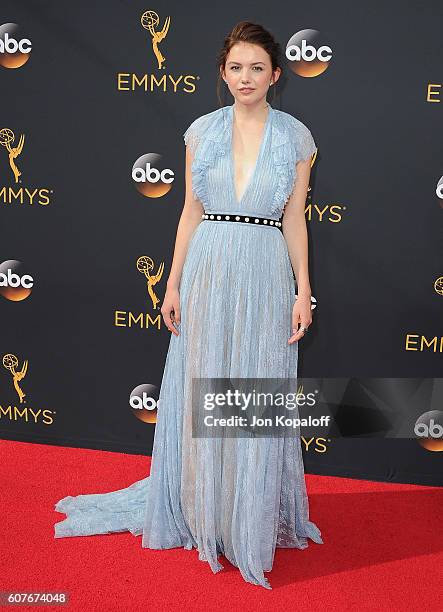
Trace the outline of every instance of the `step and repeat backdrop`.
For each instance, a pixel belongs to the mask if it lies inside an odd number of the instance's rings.
[[[437,485],[443,484],[443,231],[442,68],[441,23],[443,11],[440,2],[378,5],[319,1],[315,5],[259,2],[185,3],[22,1],[5,0],[0,8],[0,218],[2,239],[0,245],[0,438],[151,455],[158,396],[170,335],[160,316],[184,195],[185,147],[182,133],[196,117],[235,102],[226,89],[217,97],[217,54],[233,24],[245,19],[261,24],[275,34],[284,54],[284,73],[268,98],[271,105],[294,115],[309,127],[318,146],[306,204],[314,323],[300,345],[299,376],[345,381],[336,403],[337,435],[302,437],[306,472]]]

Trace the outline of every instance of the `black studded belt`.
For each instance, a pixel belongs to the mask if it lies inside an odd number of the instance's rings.
[[[239,223],[243,223],[251,225],[266,225],[281,228],[282,224],[280,220],[276,220],[268,218],[251,216],[232,214],[213,213],[207,214],[202,214],[202,220],[219,221],[226,221]]]

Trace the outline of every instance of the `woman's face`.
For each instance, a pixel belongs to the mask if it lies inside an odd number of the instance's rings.
[[[278,67],[272,75],[271,61],[269,55],[261,46],[244,42],[239,42],[232,47],[226,59],[225,70],[220,71],[236,101],[243,104],[253,104],[266,97],[267,92],[270,86],[271,79],[273,84],[278,80],[281,71]]]

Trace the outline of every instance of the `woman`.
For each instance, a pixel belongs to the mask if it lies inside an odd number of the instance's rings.
[[[160,392],[150,476],[120,491],[63,498],[55,507],[68,517],[55,525],[55,538],[125,531],[142,536],[142,547],[157,549],[179,547],[199,550],[199,559],[208,561],[214,573],[223,568],[218,558],[222,554],[241,571],[245,581],[271,589],[263,573],[271,571],[276,547],[307,548],[307,538],[322,544],[319,528],[310,521],[301,448],[300,437],[192,437],[191,387],[193,378],[296,378],[299,342],[311,323],[311,295],[308,272],[307,235],[304,213],[312,156],[317,150],[309,128],[291,115],[274,108],[265,100],[269,87],[275,85],[281,73],[278,45],[263,27],[241,21],[227,37],[219,57],[220,73],[236,102],[196,118],[186,131],[186,198],[178,229],[172,265],[161,312],[171,335]],[[297,278],[298,295],[296,300],[293,270]]]

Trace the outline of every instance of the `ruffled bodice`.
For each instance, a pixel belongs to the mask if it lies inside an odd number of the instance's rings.
[[[249,213],[279,219],[295,185],[296,175],[296,163],[312,156],[317,149],[310,130],[299,120],[288,113],[274,108],[268,102],[269,112],[264,129],[263,138],[254,171],[240,201],[235,194],[232,148],[232,131],[234,112],[233,105],[223,107],[195,119],[183,135],[185,142],[191,149],[194,155],[192,165],[192,187],[194,195],[201,201],[206,213],[218,212],[240,214]]]
[[[171,334],[159,395],[150,475],[124,488],[112,492],[69,495],[58,501],[55,508],[68,516],[55,525],[55,538],[127,531],[142,536],[142,547],[151,549],[198,548],[198,559],[208,562],[214,574],[222,570],[221,555],[238,568],[246,582],[271,589],[265,573],[272,569],[276,547],[306,549],[309,538],[319,544],[323,542],[319,528],[310,519],[299,430],[288,436],[253,436],[231,433],[194,435],[195,416],[202,408],[195,399],[194,384],[197,379],[293,379],[297,377],[298,343],[288,343],[292,328],[292,311],[296,298],[295,281],[285,237],[275,226],[222,221],[203,220],[197,224],[188,245],[179,286],[180,314],[180,334]],[[185,140],[193,151],[192,176],[193,190],[207,212],[250,213],[279,219],[295,182],[297,161],[313,154],[316,148],[309,129],[291,115],[271,108],[268,113],[256,167],[239,203],[236,198],[231,154],[233,107],[224,107],[195,120],[185,133]],[[289,416],[300,419],[297,404]],[[303,563],[294,556],[294,563]]]

